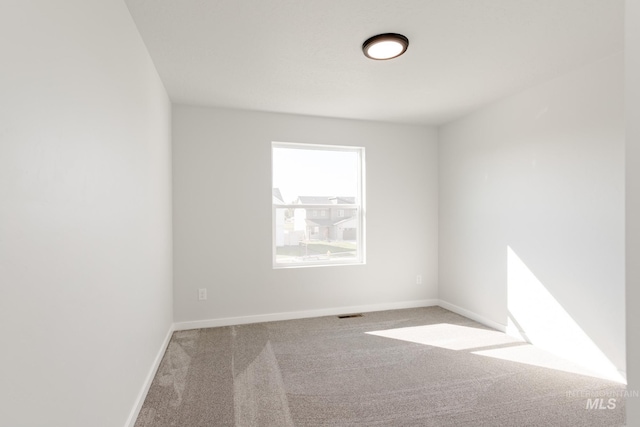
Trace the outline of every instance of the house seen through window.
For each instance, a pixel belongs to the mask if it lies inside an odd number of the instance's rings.
[[[272,145],[272,201],[273,223],[273,268],[319,265],[361,264],[365,262],[364,243],[364,148],[360,147],[287,143],[274,143]]]

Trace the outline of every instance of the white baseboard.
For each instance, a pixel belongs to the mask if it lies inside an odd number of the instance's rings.
[[[175,331],[184,330],[226,326],[256,323],[327,316],[366,312],[390,310],[434,306],[438,305],[438,299],[429,299],[427,300],[420,300],[378,304],[321,309],[291,312],[287,312],[257,315],[191,321],[178,322],[174,324]]]
[[[175,329],[173,324],[171,324],[163,342],[156,356],[138,395],[134,406],[125,425],[127,427],[134,427],[138,416],[143,405],[148,392],[170,341],[172,335]]]
[[[152,382],[155,376],[168,345],[174,331],[255,323],[327,316],[357,313],[423,307],[438,306],[502,332],[507,332],[507,326],[491,320],[478,314],[443,300],[433,299],[400,302],[331,308],[301,311],[266,314],[192,321],[178,322],[171,325],[145,380],[143,386],[138,395],[136,402],[126,423],[125,427],[134,427],[136,421]],[[626,379],[626,372],[620,371],[621,376]]]
[[[506,333],[507,326],[499,323],[486,318],[485,317],[473,312],[450,303],[443,300],[439,300],[439,306],[453,312],[487,326],[502,332]]]
[[[508,326],[493,321],[473,312],[442,300],[437,304],[441,307],[504,333],[511,336],[533,344],[538,347],[538,344],[531,342],[524,331],[522,331],[510,322]],[[583,365],[588,369],[597,374],[597,376],[603,378],[620,383],[626,384],[626,371],[619,369],[612,364],[610,369],[603,370]],[[559,357],[564,358],[574,363],[580,364],[580,362],[567,358],[561,354],[555,353],[552,349],[539,347]]]

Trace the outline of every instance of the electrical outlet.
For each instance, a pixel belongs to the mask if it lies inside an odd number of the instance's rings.
[[[420,285],[421,283],[422,285],[422,277],[419,273],[416,277],[416,284]]]
[[[207,300],[207,289],[205,288],[202,288],[198,289],[198,300]]]

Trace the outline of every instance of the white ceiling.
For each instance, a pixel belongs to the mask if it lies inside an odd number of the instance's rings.
[[[438,125],[459,117],[487,103],[619,51],[623,48],[624,0],[210,0],[125,0],[128,6],[172,101],[176,103],[347,118]],[[361,44],[370,36],[384,32],[399,32],[410,38],[410,45],[406,55],[391,61],[371,61],[361,53]]]

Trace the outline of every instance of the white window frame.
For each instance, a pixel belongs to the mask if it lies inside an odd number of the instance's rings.
[[[272,200],[272,264],[274,269],[317,267],[348,265],[366,265],[366,259],[366,206],[365,202],[366,198],[365,147],[299,143],[283,142],[272,142],[272,175],[273,173],[273,148],[279,148],[313,150],[354,152],[358,154],[359,161],[357,174],[358,178],[356,199],[354,204],[316,204],[312,205],[292,204],[277,204]],[[345,210],[349,209],[355,211],[356,220],[358,224],[356,237],[358,258],[347,260],[338,259],[330,260],[308,261],[292,263],[278,263],[276,257],[276,209],[325,209],[329,212],[337,206]],[[270,185],[273,189],[273,177]]]

